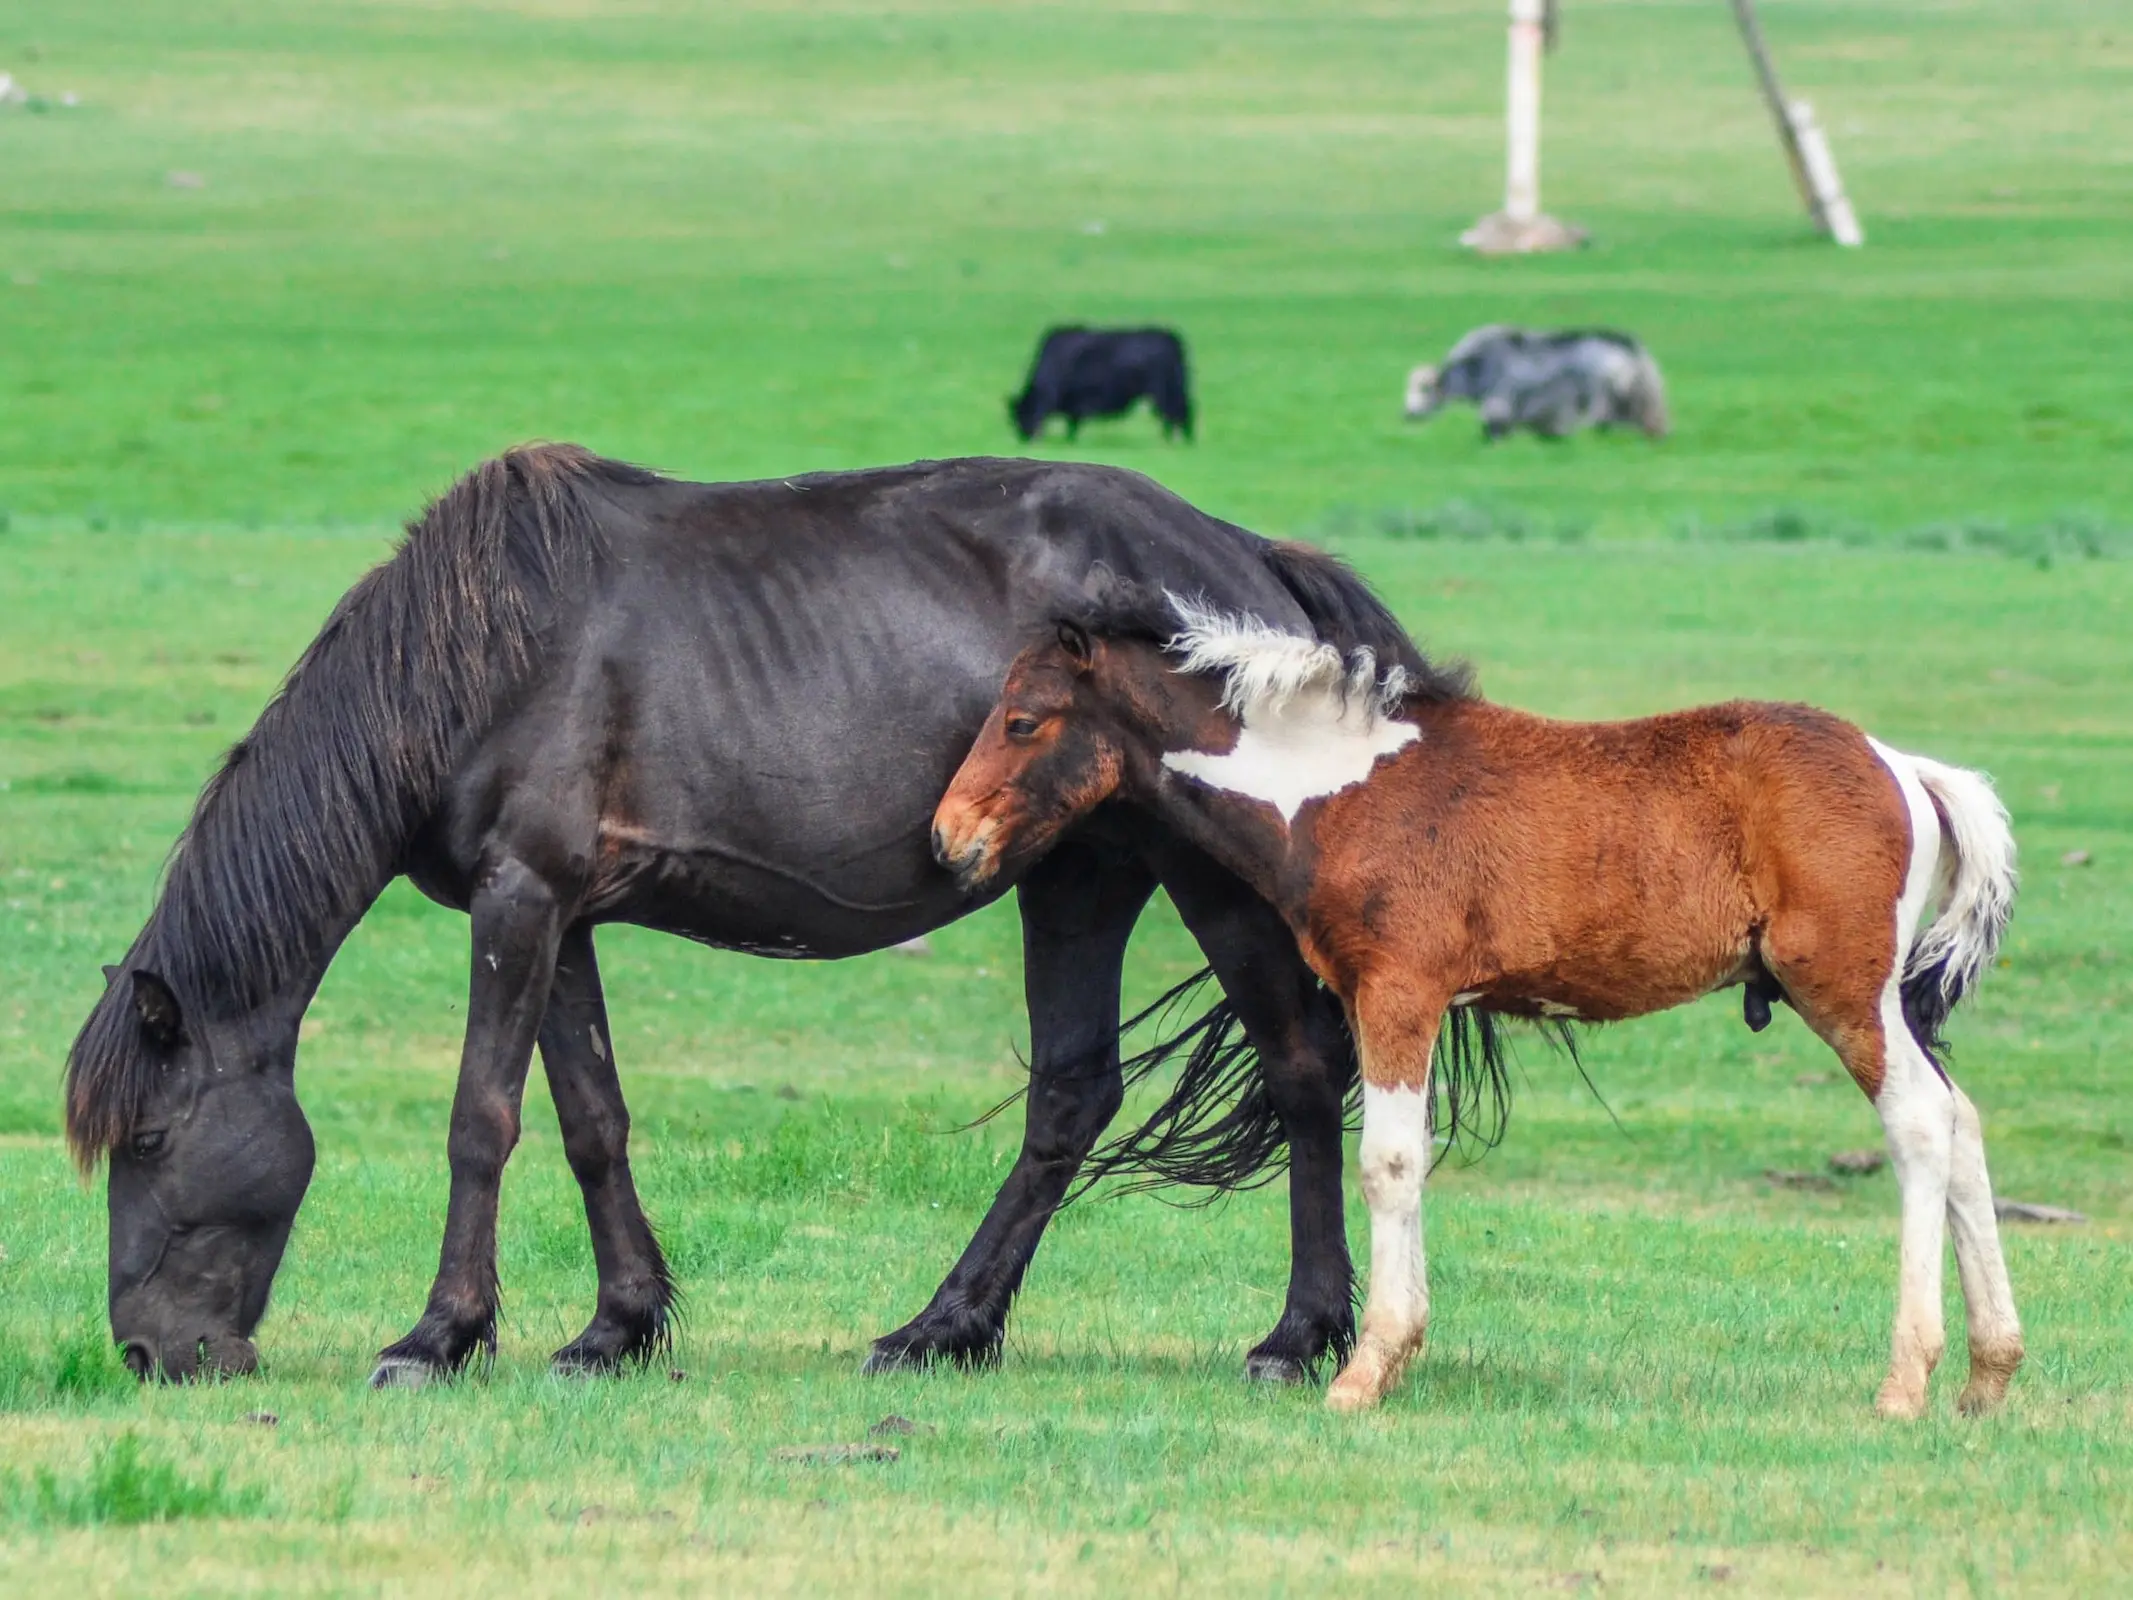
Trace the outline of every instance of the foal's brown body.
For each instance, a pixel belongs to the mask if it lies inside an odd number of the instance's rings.
[[[2020,1327],[1997,1234],[1978,1114],[1930,1054],[1935,1028],[1991,962],[2015,892],[2014,850],[2005,812],[1982,776],[1881,746],[1841,719],[1803,706],[1740,702],[1621,723],[1564,723],[1481,702],[1455,676],[1378,678],[1375,661],[1169,600],[1184,630],[1094,637],[1077,623],[1017,658],[994,710],[935,814],[935,854],[975,888],[1112,798],[1147,807],[1252,885],[1286,917],[1308,962],[1346,1006],[1363,1067],[1362,1187],[1372,1215],[1372,1265],[1360,1343],[1327,1395],[1342,1410],[1376,1404],[1422,1344],[1429,1316],[1420,1202],[1431,1149],[1430,1084],[1437,1034],[1449,1009],[1606,1021],[1658,1012],[1743,980],[1780,993],[1838,1055],[1882,1118],[1902,1198],[1899,1291],[1889,1371],[1877,1402],[1885,1415],[1918,1416],[1942,1348],[1941,1259],[1951,1230],[1968,1313],[1971,1363],[1965,1410],[1996,1405],[2022,1356]]]
[[[1808,707],[1740,702],[1621,723],[1559,722],[1475,699],[1402,709],[1422,736],[1380,764],[1371,780],[1330,796],[1297,819],[1295,843],[1312,863],[1296,923],[1307,960],[1353,1008],[1367,1005],[1382,1025],[1430,1026],[1455,1000],[1506,1013],[1614,1021],[1664,1010],[1768,970],[1823,1036],[1871,1033],[1894,953],[1889,910],[1903,886],[1909,851],[1908,821],[1896,782],[1853,726]],[[1862,1038],[1840,1052],[1870,1098],[1880,1087],[1880,1061]],[[1817,961],[1834,946],[1846,959]]]

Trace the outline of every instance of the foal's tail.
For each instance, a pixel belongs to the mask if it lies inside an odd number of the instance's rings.
[[[2014,842],[2008,813],[1984,775],[1910,755],[1915,773],[1931,800],[1941,823],[1939,909],[1932,923],[1913,941],[1900,988],[1906,1021],[1921,1045],[1934,1056],[1946,1050],[1940,1031],[1952,1009],[1992,964],[2012,911],[2017,885]]]

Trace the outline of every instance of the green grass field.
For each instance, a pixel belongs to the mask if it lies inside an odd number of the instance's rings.
[[[1842,254],[1808,235],[1720,2],[1573,4],[1548,74],[1547,202],[1597,236],[1580,256],[1486,264],[1451,246],[1499,183],[1501,4],[816,7],[229,0],[215,7],[0,1],[0,69],[65,106],[0,105],[0,1589],[15,1592],[1475,1593],[1604,1586],[1641,1592],[2101,1594],[2133,1581],[2133,571],[2133,327],[2124,316],[2133,24],[2074,0],[1768,2],[1766,26],[1794,89],[1817,102],[1871,240]],[[1000,405],[1045,323],[1071,318],[1173,321],[1193,343],[1202,442],[1166,448],[1141,414],[1037,447],[1140,467],[1221,514],[1342,549],[1434,648],[1472,655],[1495,697],[1564,715],[1624,715],[1737,694],[1819,701],[1901,745],[1990,769],[2015,815],[2026,882],[2003,966],[1954,1028],[2002,1193],[2088,1212],[2085,1228],[2013,1230],[2008,1245],[2032,1355],[2002,1416],[1959,1422],[1960,1337],[1921,1426],[1873,1419],[1895,1277],[1895,1191],[1886,1174],[1801,1193],[1763,1178],[1878,1139],[1873,1115],[1790,1013],[1755,1037],[1724,1000],[1590,1036],[1586,1060],[1620,1127],[1546,1050],[1529,1047],[1510,1142],[1478,1166],[1444,1168],[1428,1202],[1436,1317],[1429,1356],[1380,1415],[1336,1420],[1309,1393],[1246,1390],[1240,1358],[1278,1312],[1287,1230],[1279,1189],[1196,1212],[1137,1197],[1070,1210],[1038,1256],[999,1372],[861,1380],[864,1344],[924,1303],[1011,1160],[1015,1128],[949,1131],[1015,1084],[1019,958],[1005,907],[936,935],[934,955],[781,966],[613,929],[601,943],[645,1190],[690,1298],[671,1370],[586,1386],[544,1375],[592,1303],[583,1219],[538,1078],[505,1195],[503,1351],[489,1377],[419,1394],[370,1394],[368,1358],[419,1311],[441,1224],[466,925],[396,887],[342,953],[307,1024],[300,1086],[322,1153],[250,1383],[141,1391],[107,1349],[102,1198],[64,1163],[56,1091],[67,1041],[144,913],[197,786],[398,519],[482,455],[527,437],[565,438],[704,478],[1012,448]],[[1620,323],[1648,339],[1669,372],[1677,436],[1483,447],[1467,414],[1410,431],[1397,418],[1405,369],[1490,320]],[[890,1412],[916,1420],[896,1462],[796,1464],[783,1447],[855,1440]],[[1133,992],[1152,994],[1194,963],[1161,915],[1138,938]]]

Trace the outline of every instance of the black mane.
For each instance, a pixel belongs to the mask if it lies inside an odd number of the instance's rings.
[[[345,934],[390,879],[413,831],[433,808],[460,749],[489,724],[536,662],[556,599],[583,593],[604,562],[605,542],[588,496],[604,483],[656,483],[657,476],[563,444],[516,449],[475,469],[429,506],[392,555],[347,593],[253,726],[206,785],[170,857],[158,903],[121,966],[155,972],[174,990],[187,1014],[212,1019],[242,1015],[316,967],[326,943]],[[142,1034],[122,971],[99,1000],[68,1054],[67,1137],[84,1167],[129,1134],[164,1062]]]

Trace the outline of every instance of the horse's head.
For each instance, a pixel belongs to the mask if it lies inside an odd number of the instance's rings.
[[[1446,397],[1442,393],[1440,369],[1432,364],[1413,368],[1409,376],[1405,396],[1405,418],[1410,421],[1425,420],[1443,406]]]
[[[1122,790],[1146,793],[1154,786],[1163,749],[1187,738],[1214,709],[1214,691],[1171,673],[1158,643],[1136,638],[1095,638],[1077,622],[1063,621],[1051,639],[1023,651],[1011,665],[1000,696],[935,813],[932,837],[936,859],[953,871],[966,891],[977,891],[1034,860],[1075,824]]]
[[[154,971],[106,969],[110,984],[75,1047],[69,1073],[68,1128],[78,1156],[109,1158],[109,1304],[113,1333],[136,1376],[186,1379],[204,1372],[245,1373],[258,1365],[252,1340],[313,1168],[314,1140],[293,1091],[298,1010],[275,1003],[223,1020],[184,1005],[170,984]]]

